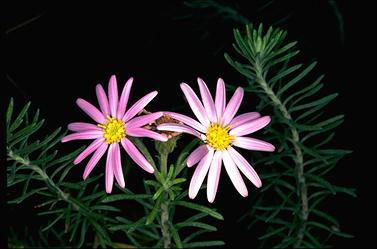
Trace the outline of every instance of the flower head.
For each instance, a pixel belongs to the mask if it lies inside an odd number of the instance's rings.
[[[189,156],[187,160],[188,168],[198,163],[190,183],[189,196],[191,199],[195,198],[208,172],[207,185],[207,198],[209,202],[213,202],[215,198],[221,171],[222,162],[233,184],[237,190],[242,196],[246,197],[248,192],[239,170],[258,188],[262,185],[261,180],[253,168],[242,155],[233,148],[237,147],[250,150],[267,151],[274,151],[275,147],[271,144],[261,140],[244,136],[261,129],[265,127],[271,120],[269,116],[265,116],[261,117],[259,113],[255,112],[250,112],[235,116],[240,106],[243,96],[243,89],[239,86],[226,106],[226,98],[225,85],[222,79],[218,79],[215,100],[215,102],[212,97],[207,86],[202,79],[198,78],[198,81],[202,102],[199,99],[190,86],[185,83],[180,85],[183,92],[188,102],[198,121],[181,114],[170,112],[164,112],[184,124],[168,123],[159,125],[156,129],[188,133],[200,138],[204,143],[194,150]]]
[[[157,90],[146,95],[129,108],[127,110],[127,105],[131,88],[134,78],[130,78],[125,84],[119,100],[117,84],[115,76],[111,76],[108,86],[108,96],[100,84],[96,85],[96,93],[99,104],[100,110],[85,100],[80,98],[76,102],[79,107],[97,123],[95,124],[76,122],[68,125],[68,129],[75,132],[62,138],[62,142],[85,139],[95,139],[90,145],[76,157],[73,164],[77,164],[93,153],[84,171],[83,177],[85,180],[107,150],[105,178],[106,192],[111,193],[113,185],[114,176],[120,186],[124,187],[125,185],[121,161],[119,142],[136,164],[149,173],[153,173],[154,169],[151,165],[127,137],[147,137],[161,141],[167,141],[167,137],[156,132],[143,128],[143,126],[154,121],[162,116],[162,112],[151,113],[136,117],[151,100],[157,95]]]

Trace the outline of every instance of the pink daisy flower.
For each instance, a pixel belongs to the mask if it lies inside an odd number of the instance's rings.
[[[77,122],[68,124],[68,129],[75,132],[62,138],[62,142],[66,142],[72,140],[95,139],[90,145],[76,157],[73,164],[77,164],[94,152],[85,169],[83,175],[85,180],[107,150],[105,178],[106,193],[111,193],[113,185],[114,177],[121,187],[125,186],[124,178],[122,169],[119,142],[136,164],[149,173],[153,173],[154,169],[151,165],[134,145],[126,136],[141,137],[147,137],[161,141],[167,141],[167,137],[163,135],[141,127],[163,116],[162,112],[151,113],[146,115],[135,117],[159,92],[154,91],[146,95],[129,108],[127,110],[127,104],[131,88],[134,78],[130,78],[125,84],[119,100],[116,78],[114,74],[110,79],[108,86],[108,97],[100,83],[96,87],[96,93],[100,108],[99,110],[84,99],[78,98],[76,102],[81,109],[96,122],[96,124]]]
[[[180,85],[183,92],[192,110],[199,122],[187,116],[181,114],[170,112],[164,112],[173,118],[185,124],[166,123],[159,125],[156,129],[188,133],[200,138],[204,143],[194,150],[189,156],[187,160],[187,166],[191,167],[199,162],[191,180],[189,190],[189,196],[191,199],[195,198],[208,172],[207,185],[207,200],[212,203],[215,198],[218,186],[223,161],[225,169],[238,192],[244,197],[248,196],[248,192],[239,170],[258,188],[262,185],[260,178],[253,168],[242,155],[233,148],[237,147],[250,150],[265,151],[274,151],[275,147],[271,144],[261,140],[244,136],[264,128],[271,120],[269,116],[260,117],[260,114],[256,112],[248,112],[235,117],[243,98],[243,89],[239,86],[226,106],[226,94],[224,82],[221,78],[218,79],[216,93],[215,102],[209,91],[207,86],[202,79],[198,78],[198,81],[202,102],[199,99],[190,86],[185,83]]]

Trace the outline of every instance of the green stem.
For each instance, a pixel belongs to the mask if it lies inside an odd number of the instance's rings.
[[[168,157],[168,153],[161,153],[160,156],[160,162],[161,172],[164,178],[166,178],[167,174],[167,165]]]
[[[170,248],[171,246],[171,236],[169,228],[169,215],[170,203],[168,193],[164,185],[164,193],[163,193],[161,198],[163,198],[161,202],[161,230],[163,239],[164,247],[165,248]],[[167,175],[167,171],[168,153],[160,153],[160,162],[161,172],[162,176],[166,179]]]
[[[297,232],[297,240],[295,244],[294,243],[294,248],[298,248],[301,245],[304,235],[308,218],[308,207],[307,188],[306,181],[304,173],[303,154],[301,149],[299,145],[300,141],[299,134],[298,130],[292,125],[288,125],[291,133],[296,156],[296,161],[295,159],[296,166],[299,191],[300,200],[301,204],[300,221],[301,221],[300,226]],[[262,74],[262,68],[260,64],[256,62],[256,81],[259,83],[271,100],[276,108],[277,108],[288,121],[292,121],[292,118],[286,107],[282,103],[271,88],[270,88]]]
[[[57,194],[57,195],[60,199],[65,201],[73,206],[75,210],[79,211],[80,210],[84,213],[90,216],[91,212],[92,211],[77,200],[73,198],[67,193],[66,193],[59,188],[55,183],[46,173],[42,168],[37,165],[33,164],[27,159],[19,155],[14,153],[12,150],[8,150],[7,156],[12,160],[13,160],[18,162],[24,166],[31,169],[37,173],[42,177],[46,184],[52,192]]]
[[[163,238],[164,246],[164,248],[170,248],[171,246],[171,236],[169,228],[169,211],[170,207],[169,205],[170,203],[168,197],[168,193],[164,192],[162,198],[164,199],[161,203],[161,230]]]

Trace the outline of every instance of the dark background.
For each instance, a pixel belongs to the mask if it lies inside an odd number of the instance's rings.
[[[218,77],[222,77],[227,83],[242,84],[241,78],[223,59],[223,52],[235,54],[230,44],[233,40],[232,27],[243,28],[242,24],[233,20],[225,20],[221,17],[205,18],[204,12],[186,7],[179,1],[173,3],[141,1],[136,3],[98,5],[90,3],[80,6],[63,2],[55,5],[39,5],[20,2],[4,11],[5,29],[3,36],[5,43],[5,88],[4,107],[12,95],[18,108],[30,99],[34,108],[38,107],[47,121],[45,127],[49,132],[59,126],[64,126],[73,121],[86,120],[85,116],[75,104],[76,98],[81,97],[95,103],[95,84],[100,83],[106,85],[111,75],[116,73],[119,86],[132,76],[136,79],[131,93],[131,103],[152,90],[159,90],[159,94],[149,106],[151,110],[163,110],[185,106],[179,86],[182,80],[196,87],[196,77],[201,76],[213,91]],[[326,110],[332,114],[344,113],[346,117],[345,123],[338,129],[334,145],[339,148],[352,149],[353,153],[341,161],[330,177],[334,184],[357,188],[358,199],[339,195],[329,208],[340,221],[341,229],[355,235],[354,239],[333,239],[335,247],[376,247],[376,241],[376,130],[376,91],[375,8],[374,1],[336,1],[344,22],[344,38],[340,34],[338,20],[330,1],[316,1],[277,1],[263,10],[255,10],[263,1],[241,1],[233,5],[245,16],[255,23],[263,22],[266,27],[280,20],[279,25],[288,31],[288,40],[298,40],[302,62],[307,63],[313,59],[318,60],[317,74],[325,73],[325,92],[339,92],[339,96]],[[237,224],[237,220],[249,205],[249,200],[239,196],[227,177],[223,174],[214,206],[224,214],[225,221],[218,223],[220,239],[224,240],[228,246],[255,246],[256,240],[252,232]],[[205,203],[205,191],[201,191],[197,197],[198,201]],[[257,190],[248,182],[249,196]],[[251,95],[246,95],[251,101],[250,105],[256,107]],[[190,113],[187,106],[180,111]]]

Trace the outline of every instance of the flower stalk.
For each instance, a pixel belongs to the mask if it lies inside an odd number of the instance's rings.
[[[171,248],[171,239],[172,235],[170,229],[169,215],[169,211],[171,207],[170,205],[169,190],[169,186],[166,184],[170,177],[167,170],[168,166],[168,156],[174,149],[176,147],[177,137],[173,137],[166,142],[155,141],[155,147],[159,154],[159,158],[160,168],[161,174],[164,181],[163,183],[163,191],[160,198],[162,198],[160,208],[161,212],[160,216],[161,226],[161,230],[163,241],[163,248]]]

